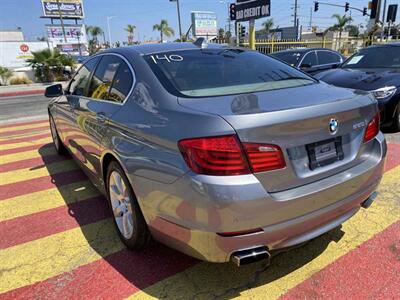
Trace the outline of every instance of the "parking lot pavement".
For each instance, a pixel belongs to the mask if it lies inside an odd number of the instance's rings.
[[[381,184],[377,201],[367,210],[362,209],[357,215],[339,227],[299,248],[275,256],[268,268],[264,261],[239,268],[231,264],[213,264],[198,261],[159,244],[155,243],[145,252],[135,253],[127,250],[119,240],[108,213],[105,201],[70,157],[58,156],[52,146],[47,120],[18,124],[0,125],[0,299],[98,298],[109,299],[135,298],[139,299],[154,298],[228,298],[235,297],[272,299],[281,297],[286,299],[299,298],[395,298],[399,296],[400,273],[400,142],[397,135],[388,135],[390,141],[386,171]]]

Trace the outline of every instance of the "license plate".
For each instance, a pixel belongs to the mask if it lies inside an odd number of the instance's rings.
[[[334,163],[336,161],[344,159],[344,154],[342,148],[342,144],[340,136],[337,138],[331,139],[307,145],[307,149],[309,158],[309,166],[311,170]]]

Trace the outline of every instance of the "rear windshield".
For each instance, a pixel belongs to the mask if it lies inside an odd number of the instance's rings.
[[[376,47],[366,48],[361,50],[348,59],[342,66],[344,68],[358,69],[379,68],[400,68],[400,47],[396,46],[390,46],[386,47]]]
[[[277,58],[293,66],[296,66],[302,55],[300,52],[278,52],[280,53],[275,53],[271,54],[272,56]]]
[[[161,53],[145,56],[145,59],[164,86],[172,93],[181,97],[198,97],[217,96],[273,90],[307,85],[315,83],[315,80],[301,72],[275,59],[256,52],[237,49],[209,49],[185,50]]]

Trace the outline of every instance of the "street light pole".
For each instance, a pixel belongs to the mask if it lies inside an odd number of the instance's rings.
[[[182,32],[181,23],[180,8],[179,0],[170,0],[170,2],[176,2],[177,6],[178,21],[179,27],[179,32],[180,40],[182,43]]]
[[[108,30],[110,49],[112,46],[111,34],[110,27],[110,20],[116,16],[107,16],[107,24]]]

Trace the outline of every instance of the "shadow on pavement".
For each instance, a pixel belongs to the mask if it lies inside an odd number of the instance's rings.
[[[156,242],[152,243],[150,247],[141,252],[133,252],[126,249],[121,243],[111,218],[111,213],[104,197],[99,195],[82,171],[78,167],[76,170],[65,172],[61,174],[51,174],[51,180],[61,194],[66,204],[69,216],[75,219],[91,248],[99,254],[111,267],[114,271],[125,278],[124,282],[109,282],[102,289],[113,290],[116,296],[126,297],[138,290],[148,288],[144,292],[156,298],[183,298],[208,297],[229,298],[240,295],[241,291],[267,284],[287,275],[311,261],[322,253],[331,242],[338,242],[342,237],[344,233],[339,227],[310,242],[303,246],[280,254],[272,258],[271,265],[267,266],[265,262],[260,262],[238,268],[232,263],[221,264],[203,263]],[[162,286],[153,284],[169,277],[175,286],[185,286],[185,291],[171,289],[171,295]],[[39,151],[49,172],[55,171],[47,162],[44,149],[50,145],[44,145]],[[93,190],[93,197],[89,196],[85,201],[78,201],[84,193]],[[96,273],[90,280],[100,280],[106,274]],[[74,189],[69,189],[65,187],[72,182],[78,182]],[[182,276],[170,277],[182,271]],[[69,160],[68,163],[75,164],[74,160]],[[80,281],[82,275],[74,279]],[[198,270],[193,271],[192,265]]]

